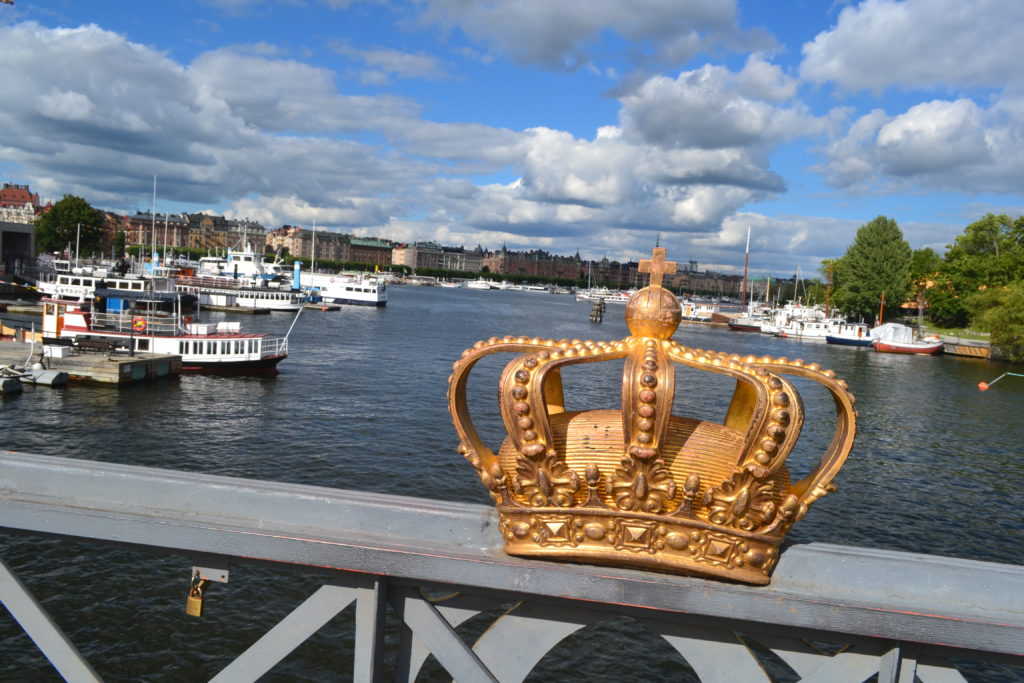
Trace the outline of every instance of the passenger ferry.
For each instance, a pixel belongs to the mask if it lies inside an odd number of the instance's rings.
[[[374,306],[381,307],[386,306],[388,299],[387,284],[382,278],[366,275],[350,275],[301,272],[300,283],[303,290],[308,291],[311,298],[318,298],[325,303]]]
[[[301,309],[307,297],[303,291],[290,289],[277,283],[248,278],[180,276],[175,280],[175,289],[180,292],[192,294],[198,298],[200,305],[254,309],[268,309],[272,311],[296,311]]]
[[[156,288],[165,291],[171,291],[173,287],[169,281],[155,281],[133,273],[115,274],[113,269],[98,267],[85,267],[70,269],[62,269],[58,263],[57,270],[42,273],[36,285],[37,290],[47,297],[54,298],[79,300],[89,298],[94,290],[98,288],[119,290],[139,294],[145,291]]]
[[[43,336],[73,343],[107,341],[111,347],[128,351],[182,356],[182,371],[218,373],[276,372],[276,365],[287,356],[288,337],[242,332],[238,322],[203,323],[194,321],[181,307],[181,295],[174,293],[149,293],[137,297],[114,290],[100,289],[89,300],[79,301],[44,298]]]

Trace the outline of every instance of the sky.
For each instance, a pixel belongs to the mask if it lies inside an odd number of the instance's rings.
[[[518,249],[617,260],[644,258],[658,242],[672,259],[719,271],[742,272],[748,228],[751,275],[816,274],[823,259],[841,257],[860,227],[881,214],[897,221],[911,247],[943,251],[965,227],[988,213],[1024,214],[1024,76],[1018,48],[1024,3],[1001,0],[793,0],[182,0],[130,3],[119,0],[19,0],[0,6],[0,179],[29,186],[46,201],[77,194],[98,208],[124,213],[151,210],[155,177],[157,212],[205,211],[275,227],[287,224],[399,241],[432,240],[451,246]]]

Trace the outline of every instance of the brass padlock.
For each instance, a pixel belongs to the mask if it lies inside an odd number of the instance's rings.
[[[185,611],[187,615],[195,617],[201,617],[203,609],[203,595],[208,581],[201,579],[198,571],[193,578],[186,602],[186,607]]]

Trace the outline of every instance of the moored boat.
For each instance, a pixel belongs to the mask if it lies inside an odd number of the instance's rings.
[[[870,329],[863,323],[845,323],[838,326],[826,335],[826,342],[830,344],[838,345],[868,347],[872,345],[873,340]]]
[[[321,301],[334,304],[373,306],[380,307],[386,306],[388,299],[388,286],[383,278],[370,275],[329,274],[321,273],[303,273],[299,274],[302,289]]]
[[[886,323],[871,330],[871,335],[874,339],[873,345],[876,352],[922,355],[933,355],[941,353],[943,349],[943,342],[936,336],[920,338],[915,335],[913,329],[897,323]]]
[[[730,329],[738,331],[761,332],[764,319],[759,317],[745,316],[740,316],[730,319],[728,325]]]
[[[276,372],[276,365],[287,356],[288,338],[267,334],[242,332],[238,322],[201,323],[184,314],[180,304],[174,306],[172,311],[160,310],[164,306],[150,306],[144,295],[135,300],[112,295],[95,297],[87,302],[44,298],[43,333],[45,337],[68,340],[80,345],[84,342],[92,346],[102,345],[105,349],[181,356],[181,371],[224,373],[241,372]]]

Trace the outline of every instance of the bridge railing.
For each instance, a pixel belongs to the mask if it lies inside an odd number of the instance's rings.
[[[559,642],[588,625],[625,615],[664,639],[703,681],[770,681],[773,669],[789,680],[907,682],[937,683],[966,680],[949,660],[979,660],[1013,668],[1024,666],[1024,567],[824,544],[794,545],[784,550],[769,587],[752,587],[691,577],[512,558],[502,552],[495,511],[482,506],[0,451],[0,531],[135,547],[202,558],[201,575],[227,574],[229,566],[266,562],[323,578],[323,585],[214,677],[217,681],[258,680],[349,605],[355,604],[353,680],[415,680],[430,655],[457,681],[521,681]],[[62,675],[69,680],[100,680],[94,669],[9,567],[0,560],[0,600]],[[385,661],[384,624],[388,614],[401,625],[400,641],[394,661]],[[468,639],[459,626],[485,612],[494,620],[482,635]],[[346,678],[348,671],[323,673],[332,678]]]

